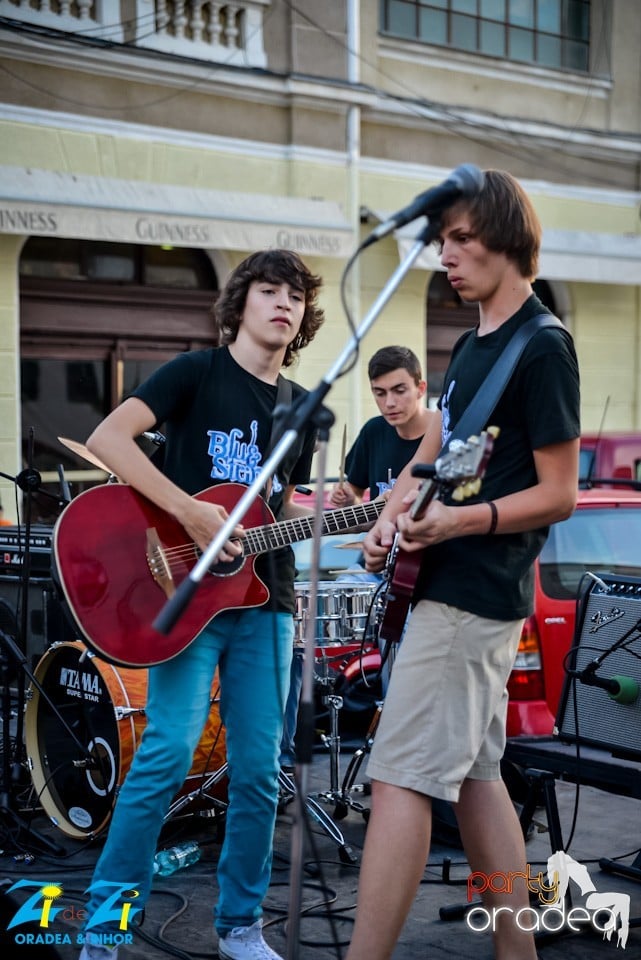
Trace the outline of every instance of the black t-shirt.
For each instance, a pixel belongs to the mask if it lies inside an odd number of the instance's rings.
[[[346,458],[346,479],[356,487],[364,490],[369,487],[371,500],[391,489],[399,474],[416,452],[422,437],[409,440],[399,436],[395,428],[388,423],[381,415],[367,421],[360,431]]]
[[[228,481],[249,486],[258,474],[270,441],[272,416],[277,396],[277,387],[263,382],[239,366],[226,347],[183,353],[163,366],[132,393],[149,406],[166,436],[163,452],[163,472],[178,486],[192,495],[216,484]],[[309,428],[291,447],[273,479],[269,505],[277,520],[282,517],[283,492],[289,484],[308,484],[315,441],[315,428]],[[287,547],[258,557],[255,570],[270,588],[275,609],[294,612],[294,559],[292,549]],[[306,391],[292,382],[292,402]]]
[[[463,505],[485,500],[493,500],[535,485],[537,478],[532,450],[573,439],[580,435],[579,383],[578,365],[571,337],[566,330],[547,328],[536,333],[526,347],[502,396],[485,426],[496,425],[500,431],[478,496],[464,501]],[[487,618],[510,620],[528,616],[533,610],[533,564],[549,532],[546,527],[522,533],[461,537],[434,546],[425,551],[418,596],[446,603]],[[519,311],[497,330],[480,338],[473,330],[463,335],[454,347],[439,403],[443,416],[443,439],[444,443],[513,333],[534,315],[548,312],[533,294]]]

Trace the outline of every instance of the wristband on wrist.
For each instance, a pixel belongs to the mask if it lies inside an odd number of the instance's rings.
[[[496,531],[498,520],[498,510],[495,502],[491,501],[487,501],[489,507],[491,512],[491,520],[488,535],[493,535]]]

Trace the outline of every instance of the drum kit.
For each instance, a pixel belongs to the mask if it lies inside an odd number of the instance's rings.
[[[94,655],[76,636],[69,617],[70,639],[52,643],[31,670],[22,657],[24,671],[31,681],[24,697],[24,747],[35,800],[61,832],[74,839],[93,839],[107,828],[119,788],[129,770],[146,724],[147,670],[118,667]],[[338,844],[341,858],[350,863],[356,861],[335,822],[346,814],[350,807],[366,815],[367,811],[351,796],[361,761],[368,751],[380,710],[380,656],[377,645],[377,601],[379,584],[345,579],[349,571],[342,571],[341,579],[320,582],[316,592],[316,610],[310,610],[310,583],[295,583],[295,644],[303,644],[310,618],[314,620],[314,681],[318,697],[329,712],[329,732],[320,735],[330,754],[330,789],[306,800],[307,809]],[[218,676],[212,685],[210,713],[186,780],[167,811],[166,820],[188,808],[207,816],[223,815],[226,805],[227,767],[224,729],[218,710]],[[375,713],[363,747],[356,752],[341,784],[339,766],[340,750],[339,713],[345,703],[354,709],[374,708]],[[109,473],[82,445],[60,438],[70,449]],[[281,771],[280,780],[281,794],[295,794],[294,780]],[[319,802],[335,805],[333,819],[326,814]]]
[[[34,681],[28,691],[25,709],[25,738],[28,765],[39,802],[53,823],[66,835],[77,839],[99,835],[108,825],[118,790],[129,768],[146,724],[147,670],[117,667],[96,657],[79,641],[62,641],[50,646],[35,668]],[[188,803],[194,802],[200,810],[205,805],[225,809],[225,736],[218,709],[218,681],[216,676],[212,685],[210,714],[194,754],[192,766],[181,789],[172,803],[165,819],[173,816]]]
[[[97,837],[107,828],[119,789],[129,769],[146,724],[147,670],[118,667],[97,657],[78,639],[53,642],[37,663],[26,695],[24,728],[27,763],[37,800],[53,824],[64,834],[75,839]],[[345,677],[375,686],[375,665],[379,659],[374,646],[374,630],[370,623],[377,585],[326,581],[318,593],[315,665],[317,687],[330,714],[330,731],[320,737],[330,754],[330,790],[308,798],[308,809],[338,845],[346,862],[354,860],[338,828],[316,801],[335,804],[334,819],[341,819],[349,807],[366,813],[350,796],[358,770],[353,760],[342,786],[339,780],[340,739],[338,717],[344,699],[334,688]],[[194,754],[192,766],[183,785],[167,811],[166,821],[188,808],[210,816],[223,813],[226,806],[226,765],[225,732],[219,715],[218,678],[213,679],[209,717]],[[309,615],[309,583],[296,584],[296,637],[300,639]],[[286,795],[295,792],[293,779],[282,773],[280,790]]]
[[[318,794],[317,799],[334,807],[333,818],[337,820],[344,818],[351,807],[367,818],[369,811],[351,795],[358,790],[355,781],[364,757],[369,752],[382,707],[381,692],[381,659],[377,635],[381,612],[380,605],[382,583],[365,581],[361,578],[348,580],[349,571],[341,571],[339,580],[318,582],[316,594],[316,610],[310,610],[310,583],[295,583],[297,642],[302,642],[306,635],[308,619],[314,618],[313,636],[315,644],[314,669],[315,686],[322,705],[327,709],[329,717],[329,731],[320,734],[322,744],[328,748],[330,761],[330,788]],[[355,752],[342,782],[340,776],[340,712],[345,707],[355,713],[368,712],[372,714],[363,745]]]

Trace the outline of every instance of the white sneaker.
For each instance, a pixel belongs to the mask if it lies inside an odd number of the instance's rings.
[[[226,936],[219,938],[218,949],[218,956],[224,960],[283,960],[283,958],[269,947],[262,936],[262,920],[258,919],[252,926],[234,928]]]
[[[79,956],[79,960],[117,960],[118,956],[118,947],[110,947],[98,944],[93,944],[86,942],[83,947]]]

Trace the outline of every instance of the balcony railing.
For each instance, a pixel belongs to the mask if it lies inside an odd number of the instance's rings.
[[[239,0],[235,2],[215,2],[211,0],[136,0],[137,18],[135,43],[140,46],[175,54],[240,66],[263,67],[267,65],[263,39],[263,13],[272,0]]]
[[[267,60],[264,48],[263,23],[265,9],[270,6],[272,0],[237,0],[233,2],[216,2],[212,0],[132,0],[128,3],[115,4],[99,0],[39,0],[0,0],[0,16],[36,25],[41,28],[50,28],[118,42],[126,41],[139,47],[211,62],[224,63],[237,66],[267,67]],[[126,18],[128,9],[132,13],[123,23],[114,21],[115,8]]]
[[[0,15],[15,20],[35,25],[42,29],[53,29],[69,32],[81,33],[85,36],[96,36],[118,42],[123,41],[123,24],[114,21],[114,5],[102,0],[39,0],[34,4],[29,0],[0,0]]]

